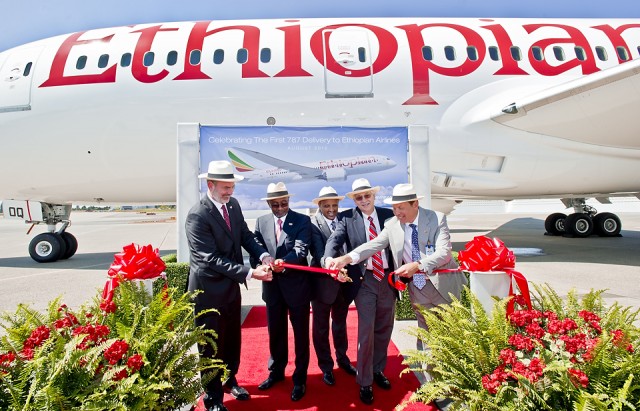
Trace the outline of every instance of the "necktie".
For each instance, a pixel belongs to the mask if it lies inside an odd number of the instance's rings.
[[[411,249],[411,253],[412,261],[420,261],[420,255],[417,229],[415,224],[409,224],[412,230],[411,237],[411,242],[412,246]],[[413,282],[416,287],[421,290],[426,284],[426,278],[424,273],[415,273],[413,276]]]
[[[373,275],[376,280],[380,281],[385,277],[382,258],[382,253],[377,251],[372,257]],[[377,237],[377,231],[373,221],[373,219],[370,215],[368,218],[369,222],[369,240],[371,241]]]
[[[223,217],[227,225],[227,226],[231,231],[231,225],[229,215],[227,210],[226,205],[223,204],[222,207]]]
[[[278,243],[281,235],[282,229],[282,221],[279,217],[277,220],[278,227],[277,225],[276,234],[276,239]]]
[[[331,230],[332,232],[335,231],[336,227],[336,222],[337,221],[333,220],[330,225],[331,226]]]

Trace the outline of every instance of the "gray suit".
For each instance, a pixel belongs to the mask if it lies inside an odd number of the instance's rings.
[[[421,290],[414,286],[413,281],[409,285],[409,293],[418,321],[419,328],[427,329],[424,319],[420,312],[420,307],[431,308],[451,302],[450,293],[459,299],[463,287],[467,282],[466,278],[462,272],[456,272],[437,274],[432,271],[439,269],[455,269],[459,267],[451,255],[452,246],[446,218],[444,214],[420,207],[418,221],[418,237],[421,259],[421,266],[426,268],[427,285]],[[376,239],[357,247],[354,252],[359,253],[361,261],[368,258],[378,250],[389,247],[396,267],[399,267],[404,264],[403,257],[405,242],[405,224],[401,224],[395,216],[385,223],[385,227]],[[435,252],[428,257],[425,253],[427,244],[435,245]],[[421,341],[418,341],[418,349],[422,348]]]

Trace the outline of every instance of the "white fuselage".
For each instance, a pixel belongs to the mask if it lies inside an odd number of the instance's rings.
[[[271,116],[279,126],[429,126],[430,171],[446,177],[447,184],[432,185],[432,194],[453,198],[518,198],[584,196],[640,192],[640,142],[613,143],[609,136],[587,142],[523,131],[491,120],[492,116],[517,99],[625,63],[621,61],[640,57],[640,20],[462,19],[405,18],[401,19],[328,19],[186,22],[101,29],[43,40],[0,53],[0,198],[38,200],[53,203],[84,202],[174,202],[176,197],[176,123],[263,126]],[[632,133],[640,130],[637,121],[628,123]],[[602,111],[616,102],[602,101]]]

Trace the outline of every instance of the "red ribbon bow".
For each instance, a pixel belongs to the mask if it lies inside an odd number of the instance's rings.
[[[516,260],[513,252],[507,248],[501,240],[497,238],[492,239],[485,236],[477,236],[471,241],[467,243],[464,250],[459,252],[458,258],[461,268],[467,271],[503,271],[510,275],[511,280],[509,291],[509,296],[515,296],[513,285],[513,279],[523,296],[525,305],[530,309],[532,308],[529,290],[527,280],[521,273],[514,270]],[[514,311],[515,298],[512,298],[507,305],[507,315]]]
[[[111,277],[105,284],[103,292],[103,304],[108,304],[112,302],[114,291],[118,286],[121,280],[142,280],[155,278],[161,275],[166,268],[164,261],[160,258],[158,248],[154,249],[151,245],[141,246],[133,243],[123,247],[123,253],[115,254],[113,262],[108,271],[108,276]]]

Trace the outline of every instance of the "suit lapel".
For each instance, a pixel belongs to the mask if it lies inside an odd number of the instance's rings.
[[[387,229],[390,230],[390,249],[393,251],[396,267],[400,267],[403,262],[404,244],[405,232],[406,226],[402,224],[396,219],[394,223],[390,226],[386,226]]]
[[[320,213],[320,215],[316,214],[315,218],[318,226],[323,234],[324,238],[323,240],[325,241],[329,238],[331,234],[331,230],[329,226],[326,224],[326,220],[324,218]]]
[[[275,225],[273,217],[271,213],[263,219],[264,223],[261,229],[262,235],[265,242],[267,249],[271,255],[275,256],[275,252],[277,247],[276,241],[275,230]]]
[[[364,218],[360,210],[356,208],[353,215],[354,216],[351,223],[352,227],[352,232],[356,233],[357,237],[355,242],[354,247],[361,244],[367,242],[367,237],[366,232],[364,226]]]
[[[220,212],[214,204],[206,194],[204,198],[205,203],[204,203],[207,207],[215,222],[220,226],[220,230],[226,233],[230,237],[232,237],[232,234],[226,224],[223,217]]]
[[[429,231],[430,223],[428,214],[421,207],[419,210],[419,220],[418,235],[420,247],[421,254],[424,254],[427,244],[429,240]]]

